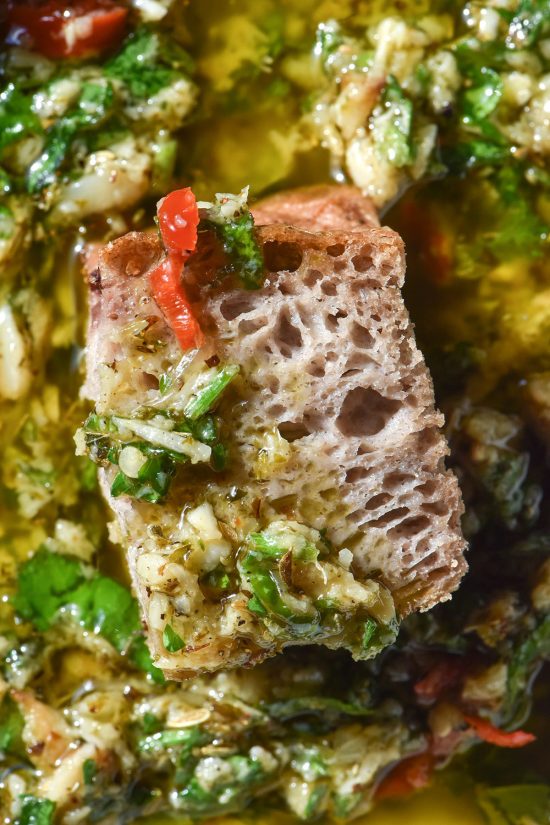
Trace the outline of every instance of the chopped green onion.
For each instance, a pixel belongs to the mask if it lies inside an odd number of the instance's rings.
[[[224,391],[231,381],[235,378],[239,371],[238,365],[229,365],[218,370],[213,379],[190,400],[184,410],[184,416],[194,422],[197,419],[208,412]]]

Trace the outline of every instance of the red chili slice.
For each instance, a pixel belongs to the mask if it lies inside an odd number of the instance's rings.
[[[435,758],[429,751],[405,759],[398,764],[380,783],[375,793],[376,800],[402,797],[425,787],[430,783],[435,767]]]
[[[57,0],[49,0],[44,3],[13,3],[8,7],[7,21],[10,28],[8,36],[11,41],[19,42],[23,33],[32,41],[32,48],[50,59],[69,58],[78,58],[98,54],[117,45],[125,35],[128,12],[127,8],[110,0],[79,0],[71,4]]]
[[[172,192],[160,201],[157,208],[160,231],[165,245],[169,251],[183,254],[192,252],[196,248],[199,217],[196,199],[191,189],[187,187]]]
[[[465,715],[464,719],[476,735],[485,742],[501,747],[510,748],[521,748],[533,742],[537,739],[533,734],[519,730],[508,732],[500,729],[481,717]]]
[[[161,236],[168,253],[167,258],[150,274],[150,281],[156,302],[170,325],[184,350],[199,347],[203,341],[203,336],[199,325],[192,312],[181,282],[181,275],[186,260],[196,247],[199,217],[196,199],[191,189],[187,187],[170,193],[157,204],[157,211]]]
[[[535,741],[536,736],[523,730],[506,731],[496,727],[486,720],[478,716],[464,716],[464,719],[479,738],[492,745],[496,745],[500,748],[523,748]]]
[[[183,257],[171,254],[150,273],[150,281],[156,303],[174,332],[183,350],[198,348],[202,344],[203,336],[199,325],[192,312],[181,282],[181,277],[184,261]]]

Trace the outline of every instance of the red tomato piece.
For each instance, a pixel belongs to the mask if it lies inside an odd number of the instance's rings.
[[[402,760],[382,781],[374,794],[377,801],[384,799],[402,797],[425,787],[430,783],[435,767],[435,758],[429,751]]]
[[[485,742],[501,747],[510,748],[521,748],[533,742],[536,738],[533,734],[519,730],[508,732],[500,729],[481,717],[465,715],[464,719],[476,735]]]
[[[20,42],[22,33],[32,40],[32,47],[41,54],[52,59],[67,58],[77,58],[98,54],[117,45],[125,35],[128,9],[112,0],[78,0],[72,4],[61,0],[48,0],[42,3],[17,2],[9,6],[7,18],[10,29],[8,37],[13,42]]]
[[[169,251],[183,254],[193,252],[197,243],[197,229],[199,221],[199,214],[196,199],[191,189],[187,187],[170,193],[158,203],[157,210],[160,230],[164,244]]]
[[[418,698],[425,701],[432,701],[437,699],[448,689],[460,683],[465,673],[466,665],[463,659],[456,657],[451,658],[446,658],[437,664],[429,671],[425,677],[414,685],[414,691]]]
[[[203,336],[199,325],[193,314],[181,283],[181,277],[184,261],[184,257],[171,254],[150,273],[150,281],[156,303],[174,332],[183,350],[199,347],[202,343]]]

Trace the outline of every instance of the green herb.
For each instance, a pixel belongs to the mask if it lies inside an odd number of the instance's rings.
[[[314,746],[298,745],[294,750],[291,762],[292,768],[302,775],[306,781],[312,781],[327,776],[329,771],[326,761],[322,757],[318,747]]]
[[[245,590],[250,589],[255,600],[252,605],[260,604],[268,615],[284,626],[291,636],[313,636],[319,632],[320,615],[309,600],[295,597],[290,604],[288,598],[289,592],[275,566],[266,564],[266,555],[251,548],[240,560],[238,565]]]
[[[328,792],[328,787],[321,784],[315,787],[314,787],[307,801],[303,811],[302,819],[310,819],[316,816],[320,813],[320,808],[326,797]]]
[[[250,211],[246,211],[224,224],[216,224],[216,231],[222,242],[224,250],[230,259],[228,271],[235,272],[241,280],[245,288],[250,289],[260,288],[263,282],[264,266],[263,254],[259,244],[254,234],[254,220]]]
[[[221,597],[223,594],[232,589],[233,584],[231,576],[223,566],[220,566],[200,577],[200,583],[201,587],[209,591],[210,595]]]
[[[259,760],[248,756],[236,754],[224,760],[232,776],[229,780],[224,772],[224,779],[207,788],[201,785],[196,776],[192,775],[179,794],[180,805],[183,810],[193,815],[209,816],[242,809],[250,800],[253,794],[269,777]]]
[[[477,792],[477,800],[486,818],[489,825],[542,825],[550,825],[550,789],[548,785],[525,784],[496,788],[480,788]]]
[[[367,649],[370,645],[376,632],[378,625],[374,619],[370,618],[364,622],[362,634],[361,643],[362,648]]]
[[[177,460],[165,450],[152,448],[148,445],[140,444],[140,449],[147,452],[149,457],[139,470],[137,478],[131,478],[119,470],[113,481],[110,490],[111,495],[115,498],[123,494],[129,495],[139,500],[157,503],[163,499],[167,494],[176,471],[176,464],[184,462],[184,456]]]
[[[463,119],[466,124],[478,124],[489,116],[496,108],[502,96],[503,90],[503,84],[499,74],[488,66],[483,66],[480,70],[470,74],[470,86],[464,91],[461,102]]]
[[[163,500],[168,493],[178,465],[187,463],[189,457],[183,452],[179,452],[145,441],[124,441],[115,422],[111,418],[91,414],[85,421],[82,429],[88,453],[92,461],[103,466],[110,464],[118,465],[120,452],[126,446],[136,447],[146,458],[135,478],[127,476],[122,470],[117,473],[112,483],[110,491],[112,496],[128,495],[140,500],[157,503]],[[211,448],[210,467],[218,472],[226,467],[228,451],[219,438],[219,421],[212,416],[202,414],[192,408],[206,408],[215,402],[238,368],[227,367],[228,374],[224,373],[201,391],[190,402],[191,411],[198,416],[194,419],[187,418],[175,424],[173,432],[188,433],[196,440],[205,443]]]
[[[363,795],[359,792],[355,792],[348,795],[344,795],[336,794],[333,798],[333,804],[334,814],[337,818],[344,819],[348,818],[354,809],[362,799]]]
[[[141,751],[154,753],[165,750],[169,748],[182,748],[186,757],[191,753],[192,749],[209,741],[210,736],[197,727],[183,728],[185,729],[164,730],[156,732],[143,738],[139,741],[138,746]]]
[[[106,63],[104,70],[106,76],[117,79],[126,85],[133,98],[146,99],[152,97],[180,76],[191,74],[194,68],[192,60],[183,48],[161,37],[158,33],[146,29],[142,29],[131,34],[118,54]]]
[[[373,712],[371,709],[330,697],[314,696],[306,696],[267,704],[262,707],[272,718],[282,721],[286,721],[303,716],[317,716],[322,717],[324,721],[336,721],[342,717],[364,717],[371,716]]]
[[[185,643],[178,633],[174,630],[170,624],[167,624],[164,629],[163,634],[163,644],[167,651],[171,653],[176,653],[185,647]]]
[[[84,84],[79,98],[74,108],[63,117],[56,121],[47,133],[46,142],[42,153],[30,166],[27,177],[27,190],[32,194],[39,192],[46,186],[54,182],[57,171],[68,156],[72,142],[79,134],[98,125],[108,116],[113,103],[113,90],[110,84],[100,84],[89,82]]]
[[[212,407],[218,400],[227,387],[239,373],[239,365],[230,365],[218,369],[209,381],[207,385],[200,389],[190,400],[185,408],[184,413],[185,417],[193,422],[208,413]]]
[[[247,608],[252,612],[257,614],[261,616],[267,616],[268,612],[256,596],[254,596],[248,600],[247,604]]]
[[[127,589],[112,579],[92,572],[86,568],[77,560],[41,548],[19,568],[17,591],[13,601],[16,612],[43,633],[62,616],[75,618],[82,627],[102,636],[120,653],[127,654],[134,665],[149,673],[158,681],[162,681],[162,674],[152,664],[143,640],[137,603]]]
[[[83,765],[83,778],[85,785],[91,785],[94,781],[97,775],[98,771],[98,767],[96,761],[92,759],[86,759]]]
[[[320,23],[316,30],[315,36],[314,53],[316,57],[320,58],[323,67],[325,71],[329,70],[334,56],[338,51],[345,41],[341,28],[337,22],[332,20],[327,22]]]
[[[510,17],[508,33],[506,40],[506,44],[509,48],[526,49],[534,45],[550,23],[550,8],[547,0],[521,0],[512,14],[508,13]]]
[[[413,104],[405,95],[400,85],[394,77],[390,75],[382,96],[383,113],[376,118],[375,141],[378,152],[394,166],[399,168],[412,162],[413,157],[411,141],[413,110]]]
[[[24,726],[24,719],[16,703],[12,700],[10,696],[6,695],[0,704],[0,753],[11,753],[17,755],[22,755],[26,752],[22,739],[22,733]]]
[[[47,799],[39,799],[30,795],[24,795],[22,799],[21,813],[17,819],[15,825],[52,825],[56,807],[55,803]]]
[[[0,94],[0,153],[7,146],[33,134],[41,135],[43,130],[39,119],[32,110],[32,98],[21,93],[11,82]]]
[[[550,615],[546,615],[540,622],[534,630],[520,643],[516,646],[508,667],[507,704],[509,712],[513,713],[518,700],[522,699],[530,681],[532,675],[544,660],[550,658]]]

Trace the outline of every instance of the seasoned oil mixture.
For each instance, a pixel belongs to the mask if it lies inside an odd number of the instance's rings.
[[[550,206],[550,6],[547,0],[434,0],[381,3],[376,0],[210,0],[88,0],[8,1],[0,9],[0,565],[0,821],[10,825],[192,821],[284,823],[345,821],[512,825],[550,823],[549,703],[550,613],[550,533],[548,497],[550,434],[550,260],[547,249]],[[150,431],[94,412],[82,396],[87,300],[82,272],[102,244],[132,230],[155,229],[156,201],[177,187],[190,186],[216,222],[216,193],[230,193],[235,208],[223,222],[224,241],[240,250],[242,270],[255,272],[255,235],[247,203],[290,187],[326,182],[353,183],[371,199],[384,223],[401,234],[407,249],[406,304],[432,376],[466,509],[463,519],[470,570],[451,602],[404,620],[397,636],[391,612],[377,618],[383,652],[371,660],[359,654],[375,633],[370,615],[344,631],[350,653],[313,645],[287,650],[253,668],[224,671],[178,683],[166,680],[147,646],[117,534],[97,485],[98,464],[112,469],[111,496],[127,496],[152,509],[169,494],[182,438],[222,466],[232,421],[222,421],[225,393],[238,392],[238,364],[213,364],[207,380],[187,404],[184,427],[151,446]],[[241,562],[257,608],[285,642],[295,630],[297,602],[285,591],[270,603],[256,559],[274,542],[323,560],[324,536],[302,525],[283,537],[253,522],[249,529],[259,538]],[[235,584],[215,565],[201,581],[202,591],[217,600]],[[158,637],[167,655],[181,652],[189,629],[167,625]],[[264,454],[276,462],[288,443],[276,430]],[[195,513],[198,547],[212,525],[212,512]],[[247,505],[237,490],[227,511]]]

